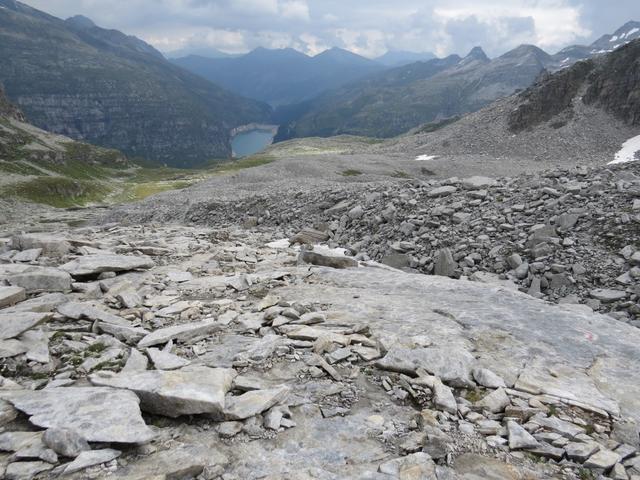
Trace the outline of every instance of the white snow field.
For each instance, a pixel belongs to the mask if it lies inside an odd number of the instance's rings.
[[[638,156],[637,155],[640,150],[640,135],[627,140],[622,146],[622,149],[616,153],[615,158],[610,164],[616,164],[625,163],[638,160]]]

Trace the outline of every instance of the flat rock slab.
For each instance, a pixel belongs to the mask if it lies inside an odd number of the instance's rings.
[[[215,448],[211,448],[201,445],[184,445],[157,452],[126,467],[118,469],[111,478],[131,480],[168,479],[194,478],[201,474],[206,467],[218,465],[225,465],[228,461],[227,457]]]
[[[140,399],[142,409],[147,412],[175,418],[182,415],[205,414],[222,415],[225,405],[225,395],[231,389],[236,373],[233,369],[217,369],[201,366],[189,366],[178,370],[164,371],[156,371],[124,372],[117,375],[109,375],[105,372],[97,373],[90,377],[90,381],[95,385],[132,390]]]
[[[148,443],[154,437],[153,433],[147,426],[141,416],[138,398],[132,392],[110,388],[88,387],[69,387],[67,388],[53,388],[36,391],[24,390],[0,391],[0,398],[9,402],[17,409],[27,414],[31,423],[42,428],[66,428],[79,431],[88,442]]]
[[[2,286],[0,289],[0,308],[3,308],[7,306],[13,305],[26,299],[26,293],[25,289],[21,287],[11,286]]]
[[[57,309],[59,313],[67,317],[75,320],[84,319],[95,321],[100,321],[125,326],[129,326],[130,322],[117,315],[97,307],[96,307],[89,303],[68,302],[58,307]]]
[[[51,312],[57,307],[62,304],[68,302],[68,297],[64,294],[59,292],[55,293],[45,294],[22,302],[10,308],[9,311],[15,312],[17,311],[40,312]]]
[[[446,348],[435,347],[429,348],[417,348],[413,349],[401,347],[394,347],[381,359],[376,362],[376,366],[382,369],[415,375],[417,369],[421,368],[442,379],[442,381],[455,387],[475,386],[472,375],[475,359],[469,352],[456,347]]]
[[[152,268],[155,264],[153,260],[147,256],[141,256],[115,255],[102,254],[104,255],[93,255],[83,256],[61,266],[60,268],[74,277],[80,277],[94,275],[105,272],[120,272]]]
[[[72,277],[68,273],[59,269],[48,267],[38,267],[34,266],[27,269],[21,273],[18,273],[8,276],[7,280],[11,285],[24,288],[28,293],[47,292],[66,292],[71,290]]]
[[[561,399],[574,402],[575,404],[602,410],[614,416],[620,416],[620,408],[617,402],[602,394],[601,392],[584,371],[565,365],[561,365],[556,362],[549,362],[544,359],[537,357],[527,364],[524,368],[515,385],[517,389],[537,395],[545,394],[557,397]]]
[[[186,366],[190,364],[190,361],[168,352],[154,348],[148,348],[147,352],[156,369],[159,370],[175,370]]]
[[[7,480],[24,480],[33,478],[37,474],[52,470],[54,466],[50,463],[38,461],[30,461],[28,462],[15,462],[8,465],[6,469],[4,478]]]
[[[91,450],[82,452],[70,463],[64,468],[64,474],[68,475],[78,471],[83,470],[92,466],[101,464],[112,461],[121,455],[120,451],[112,449],[103,449],[101,450]]]
[[[14,338],[46,321],[53,316],[49,313],[21,312],[10,312],[8,313],[0,313],[0,340],[4,340]]]
[[[640,329],[606,316],[567,306],[549,304],[524,294],[491,285],[433,276],[413,275],[395,270],[368,267],[340,270],[319,267],[314,273],[315,284],[309,285],[302,283],[277,289],[272,294],[305,302],[326,304],[354,322],[368,324],[374,337],[379,339],[391,354],[397,348],[410,348],[403,343],[409,338],[427,332],[433,344],[445,350],[458,347],[473,353],[477,367],[488,368],[504,379],[507,385],[514,385],[532,359],[543,358],[552,365],[561,365],[580,373],[572,383],[565,383],[555,394],[565,395],[566,385],[581,392],[591,392],[587,401],[595,401],[594,408],[619,408],[621,415],[640,421]],[[536,373],[536,385],[555,385],[557,372],[548,365]],[[397,363],[402,366],[405,359],[398,355]],[[332,319],[328,317],[326,327],[331,328]]]
[[[149,334],[140,340],[138,347],[143,348],[166,343],[172,340],[183,343],[198,337],[211,334],[222,329],[222,326],[213,320],[203,320],[205,321],[182,324],[159,329]]]
[[[289,387],[282,386],[277,388],[271,389],[251,391],[238,396],[231,396],[227,397],[224,412],[225,418],[229,420],[241,420],[249,418],[259,414],[284,401],[287,397],[289,393]]]
[[[66,240],[53,235],[47,234],[36,233],[34,234],[23,234],[12,237],[11,246],[15,249],[22,250],[37,249],[41,249],[42,255],[52,257],[61,257],[69,253],[71,249],[71,244]]]

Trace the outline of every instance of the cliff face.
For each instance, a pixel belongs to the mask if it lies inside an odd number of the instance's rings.
[[[613,54],[606,57],[600,69],[603,73],[593,78],[583,100],[587,104],[597,104],[629,125],[640,125],[640,40],[637,40],[619,49]]]
[[[0,86],[0,171],[11,173],[21,173],[40,168],[47,170],[61,166],[73,164],[77,166],[103,166],[119,168],[130,165],[126,157],[116,150],[103,148],[84,143],[76,142],[69,138],[42,130],[27,123],[23,113],[7,99],[2,88]],[[29,163],[25,170],[24,161]]]
[[[23,113],[16,107],[11,103],[8,100],[1,84],[0,85],[0,117],[10,118],[21,121],[25,121]]]
[[[640,125],[640,40],[636,40],[611,53],[595,59],[577,63],[571,67],[551,75],[545,75],[541,80],[521,94],[519,98],[520,104],[509,116],[508,124],[511,131],[516,132],[522,131],[551,120],[557,117],[557,124],[562,126],[563,118],[572,116],[575,103],[580,101],[603,109],[628,125]]]
[[[86,19],[75,18],[64,21],[12,0],[0,0],[0,41],[0,82],[4,83],[8,97],[22,109],[30,122],[46,130],[122,151],[132,157],[143,157],[149,160],[174,166],[193,166],[215,158],[225,158],[231,154],[230,131],[235,127],[253,122],[268,122],[271,110],[267,105],[240,97],[169,63],[155,49],[138,39],[113,30],[100,29]]]

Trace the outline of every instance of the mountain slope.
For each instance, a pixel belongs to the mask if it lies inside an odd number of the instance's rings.
[[[577,45],[570,46],[560,51],[552,57],[555,64],[551,66],[551,70],[555,70],[569,66],[578,61],[588,59],[600,54],[609,53],[618,48],[640,38],[640,22],[630,21],[618,29],[612,34],[605,34],[589,46]]]
[[[532,46],[522,46],[494,60],[489,60],[481,48],[474,48],[463,60],[456,56],[413,64],[390,70],[328,93],[313,101],[301,117],[294,120],[288,128],[287,135],[281,134],[278,139],[309,136],[326,136],[345,134],[385,137],[395,136],[423,123],[435,121],[477,110],[498,98],[509,95],[516,90],[530,85],[544,68],[550,57],[541,50]]]
[[[173,63],[241,95],[269,103],[275,106],[301,102],[314,97],[326,90],[334,88],[377,71],[382,70],[383,66],[375,62],[342,49],[335,48],[324,52],[314,57],[310,57],[293,49],[270,50],[263,48],[259,48],[241,57],[212,59],[194,55],[171,60]]]
[[[462,170],[465,164],[483,165],[489,175],[495,167],[503,171],[569,165],[602,165],[614,160],[615,154],[627,140],[640,134],[640,38],[611,53],[578,63],[569,68],[542,77],[540,81],[521,93],[501,100],[452,124],[435,131],[420,129],[374,148],[377,153],[396,154],[413,157],[420,155],[435,156],[435,160],[424,163],[433,172]]]
[[[376,58],[375,61],[389,67],[398,67],[418,62],[425,62],[435,58],[437,56],[430,52],[419,53],[406,51],[395,51],[391,50],[381,56]]]
[[[0,82],[4,83],[9,98],[18,104],[32,123],[46,130],[123,151],[129,155],[175,166],[191,166],[230,155],[229,132],[235,126],[267,120],[270,115],[269,106],[244,99],[169,63],[153,48],[140,40],[117,31],[101,29],[85,18],[77,17],[64,21],[12,0],[0,0],[0,65]]]
[[[69,206],[97,200],[108,193],[109,187],[104,182],[115,172],[120,172],[132,166],[120,152],[74,141],[69,138],[44,131],[27,123],[22,112],[8,101],[0,87],[0,169],[2,176],[0,183],[0,196],[11,196],[61,206]]]

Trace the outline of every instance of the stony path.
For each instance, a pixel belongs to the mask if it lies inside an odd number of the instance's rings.
[[[640,479],[638,423],[640,419],[640,329],[581,307],[553,305],[501,286],[408,273],[368,261],[358,262],[324,246],[310,253],[279,239],[277,229],[105,225],[64,231],[6,237],[5,259],[0,271],[6,285],[0,289],[0,451],[0,466],[6,479],[65,478],[348,479],[596,478],[600,472],[617,479]]]

